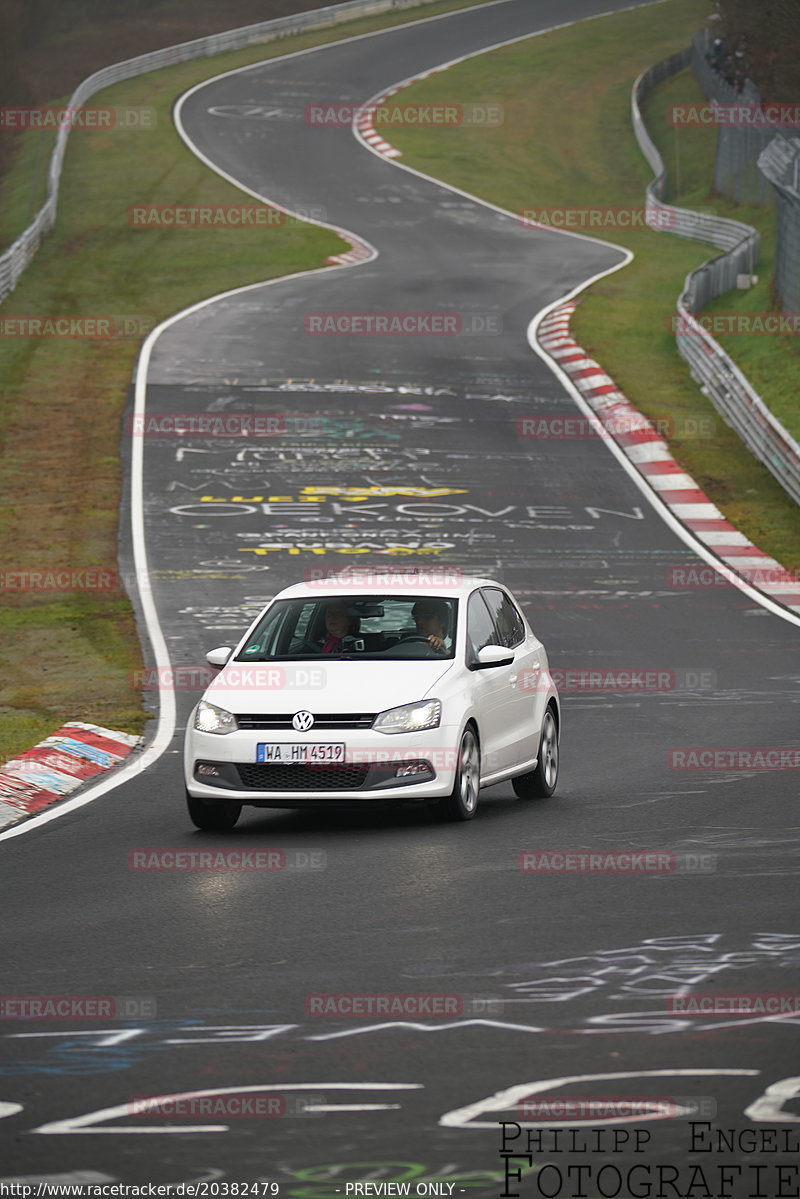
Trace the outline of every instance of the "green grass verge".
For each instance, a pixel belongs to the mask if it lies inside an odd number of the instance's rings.
[[[210,205],[242,202],[243,195],[200,163],[184,146],[171,123],[171,107],[176,97],[196,82],[228,69],[310,46],[470,5],[451,0],[384,18],[364,20],[154,72],[105,90],[92,103],[155,107],[157,126],[148,132],[78,132],[71,136],[63,171],[57,223],[13,293],[0,308],[0,317],[39,314],[136,316],[147,328],[195,301],[227,289],[322,265],[327,257],[348,247],[336,235],[311,225],[278,225],[256,233],[228,228],[211,231],[131,229],[127,209],[136,202]],[[121,483],[120,420],[141,337],[104,341],[0,339],[0,528],[0,557],[5,571],[115,569]],[[131,679],[141,662],[137,632],[128,600],[123,591],[14,592],[7,582],[0,594],[0,763],[20,752],[69,719],[83,719],[139,733],[147,720]],[[22,136],[19,155],[3,186],[2,201],[7,242],[27,224],[36,183],[38,132]]]
[[[512,211],[551,205],[571,209],[642,205],[651,173],[636,144],[630,121],[630,91],[633,80],[647,66],[683,47],[708,14],[704,0],[669,0],[662,4],[592,20],[471,59],[402,92],[403,102],[498,103],[504,107],[504,124],[490,129],[473,126],[426,128],[385,126],[381,132],[404,153],[403,162]],[[705,245],[657,232],[610,227],[603,235],[636,254],[631,265],[595,284],[583,297],[572,323],[577,341],[606,368],[635,405],[653,419],[671,420],[676,431],[669,440],[674,454],[724,512],[752,540],[792,570],[800,567],[800,528],[796,505],[726,426],[692,380],[676,349],[670,325],[686,273],[717,252]],[[715,209],[756,224],[766,232],[761,278],[767,280],[775,247],[769,236],[769,209],[737,208],[708,195],[713,151],[705,129],[679,131],[680,204]],[[753,366],[753,381],[779,412],[797,391],[796,350],[768,337],[722,339],[745,370]],[[686,74],[654,91],[648,105],[654,139],[674,154],[675,133],[666,123],[666,104],[698,93]],[[753,291],[726,295],[716,306],[728,312],[738,306],[768,307],[766,281]],[[747,340],[744,356],[732,345]],[[711,428],[714,436],[691,433]]]

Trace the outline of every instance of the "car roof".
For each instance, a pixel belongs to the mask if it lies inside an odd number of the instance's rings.
[[[477,588],[485,586],[505,587],[497,581],[483,576],[468,576],[452,570],[434,568],[429,571],[419,570],[416,577],[410,572],[401,570],[379,574],[373,571],[366,572],[361,577],[356,573],[343,579],[330,577],[295,584],[277,593],[272,599],[317,598],[364,595],[406,595],[418,597],[424,595],[441,598],[465,598]],[[452,576],[452,581],[448,581],[448,575]]]

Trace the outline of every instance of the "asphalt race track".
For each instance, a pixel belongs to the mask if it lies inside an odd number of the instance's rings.
[[[530,228],[369,153],[346,128],[311,127],[302,117],[310,102],[362,102],[390,84],[482,47],[609,9],[608,0],[511,0],[219,77],[191,93],[180,109],[185,136],[211,162],[256,194],[349,231],[378,252],[370,260],[249,289],[203,306],[160,334],[148,366],[147,414],[273,415],[274,437],[143,437],[144,529],[155,607],[179,681],[203,664],[205,650],[234,641],[264,601],[310,569],[359,564],[462,568],[501,577],[518,595],[556,670],[657,671],[670,682],[648,692],[563,689],[562,779],[553,800],[526,804],[505,784],[483,792],[477,820],[448,826],[417,806],[294,812],[246,810],[232,834],[197,833],[185,815],[180,760],[183,725],[198,691],[177,683],[178,725],[168,749],[144,772],[86,805],[2,843],[0,854],[15,913],[4,920],[0,944],[5,994],[125,997],[130,1019],[5,1021],[0,1046],[0,1178],[67,1176],[75,1181],[280,1183],[280,1195],[333,1199],[350,1182],[411,1180],[486,1197],[502,1191],[501,1119],[546,1128],[531,1157],[540,1166],[578,1165],[744,1167],[728,1195],[758,1194],[750,1166],[763,1166],[763,1194],[775,1196],[777,1164],[795,1164],[798,1114],[792,1063],[792,1013],[675,1013],[673,994],[788,995],[800,948],[794,917],[797,772],[671,769],[675,747],[779,747],[797,744],[798,629],[732,587],[675,587],[674,567],[699,564],[598,437],[531,439],[520,422],[535,415],[574,417],[576,405],[525,338],[536,312],[623,258],[611,245]],[[314,870],[209,872],[131,870],[128,853],[140,847],[303,851]],[[308,318],[323,313],[458,314],[460,333],[443,336],[314,335]],[[317,994],[447,995],[453,1016],[331,1018],[310,1014]],[[130,1112],[135,1097],[246,1090],[273,1099],[265,1115],[240,1118]],[[520,870],[521,852],[674,854],[660,873],[539,873]],[[690,1151],[689,1118],[774,1135],[718,1152]],[[523,1108],[539,1094],[584,1101],[573,1144],[554,1136],[563,1115]],[[626,1122],[617,1114],[626,1099],[664,1118]],[[612,1123],[587,1101],[619,1104]],[[582,1194],[607,1193],[591,1178]]]

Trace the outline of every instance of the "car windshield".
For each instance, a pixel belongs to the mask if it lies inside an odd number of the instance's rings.
[[[355,596],[308,597],[275,601],[261,618],[237,656],[238,661],[276,661],[306,659],[324,656],[343,659],[419,660],[453,659],[454,654],[457,600],[427,595],[363,595]]]

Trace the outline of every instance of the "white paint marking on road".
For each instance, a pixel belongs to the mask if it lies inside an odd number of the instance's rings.
[[[131,1115],[132,1100],[125,1103],[94,1111],[85,1115],[48,1122],[32,1130],[34,1134],[51,1135],[90,1134],[130,1134],[139,1135],[229,1132],[229,1125],[175,1125],[134,1127],[130,1126],[97,1127],[101,1122]],[[282,1083],[238,1086],[172,1093],[147,1097],[149,1105],[155,1107],[168,1103],[235,1094],[253,1094],[270,1092],[351,1090],[356,1091],[378,1091],[424,1089],[422,1084],[400,1083],[326,1082],[322,1083]]]
[[[744,1115],[753,1121],[764,1122],[786,1122],[799,1123],[800,1119],[796,1112],[791,1112],[784,1110],[784,1103],[800,1096],[800,1075],[783,1079],[767,1087],[765,1093],[754,1103],[744,1110]]]
[[[136,1028],[132,1029],[100,1030],[65,1030],[24,1033],[14,1033],[4,1034],[10,1039],[41,1038],[50,1037],[54,1038],[77,1037],[81,1036],[101,1038],[93,1048],[101,1048],[114,1047],[145,1033],[147,1028]]]
[[[403,1106],[399,1104],[306,1104],[303,1109],[306,1112],[321,1112],[347,1111],[356,1112],[386,1110],[398,1110]]]
[[[750,1069],[725,1069],[702,1068],[698,1069],[670,1069],[647,1071],[630,1071],[557,1077],[515,1085],[477,1102],[452,1110],[441,1117],[439,1124],[445,1127],[497,1129],[497,1121],[481,1122],[472,1117],[488,1112],[497,1112],[516,1108],[519,1103],[528,1096],[571,1084],[645,1078],[737,1076],[757,1076],[761,1071]],[[664,1118],[664,1114],[653,1113],[606,1119],[591,1118],[592,1126],[628,1123]],[[575,1121],[548,1120],[544,1122],[516,1120],[521,1128],[571,1127],[575,1125]]]
[[[438,1023],[434,1025],[408,1021],[391,1021],[363,1027],[350,1028],[332,1033],[311,1035],[304,1039],[312,1041],[325,1041],[401,1028],[421,1032],[442,1032],[474,1026],[494,1027],[502,1030],[538,1034],[551,1030],[532,1025],[523,1025],[489,1019],[476,1018],[446,1023]]]

